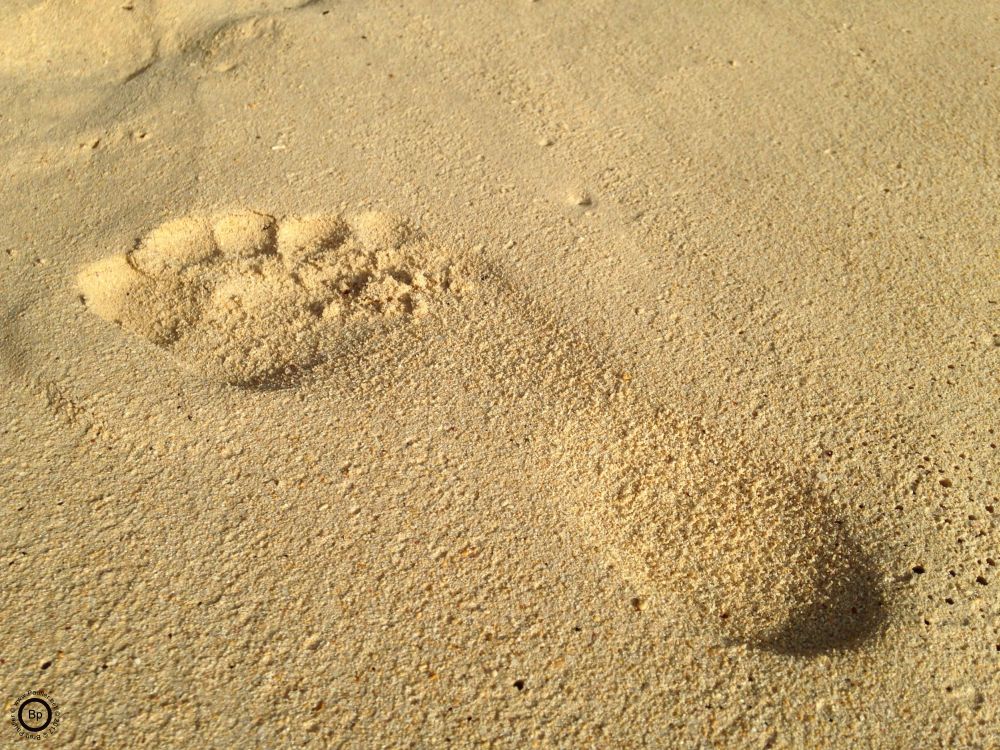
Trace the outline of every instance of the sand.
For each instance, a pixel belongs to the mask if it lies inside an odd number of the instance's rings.
[[[59,711],[38,744],[59,747],[389,747],[1000,748],[1000,377],[1000,16],[986,4],[561,2],[447,3],[13,0],[0,7],[0,143],[5,213],[0,234],[0,410],[1,692],[5,702],[1,745],[18,742],[17,712],[34,690]]]

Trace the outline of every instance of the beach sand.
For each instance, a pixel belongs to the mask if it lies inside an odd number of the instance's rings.
[[[385,747],[998,748],[1000,731],[1000,15],[986,3],[810,3],[404,2],[12,0],[0,8],[0,145],[4,218],[0,231],[0,501],[0,690],[5,702],[0,745],[19,740],[18,711],[33,690],[58,711],[39,744],[60,747]]]

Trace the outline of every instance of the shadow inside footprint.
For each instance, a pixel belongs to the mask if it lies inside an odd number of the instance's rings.
[[[837,571],[822,601],[818,601],[793,613],[786,622],[784,627],[756,644],[761,649],[790,656],[812,656],[828,652],[846,651],[858,646],[878,632],[884,624],[885,617],[883,596],[874,564],[857,543],[849,539],[845,543],[843,569]]]
[[[801,478],[783,475],[771,466],[764,479],[720,481],[701,498],[706,502],[693,512],[690,523],[699,540],[695,597],[706,617],[717,622],[725,639],[765,650],[792,655],[809,655],[852,648],[875,633],[883,620],[882,597],[874,562],[848,533],[833,504]]]

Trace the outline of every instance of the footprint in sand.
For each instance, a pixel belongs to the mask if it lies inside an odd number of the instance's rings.
[[[213,217],[188,216],[162,224],[145,236],[132,252],[107,257],[83,269],[77,279],[85,304],[94,313],[170,352],[181,363],[212,379],[243,387],[272,387],[287,384],[331,356],[331,346],[366,327],[423,316],[438,296],[456,288],[456,277],[443,255],[406,221],[385,213],[369,212],[345,219],[325,214],[280,219],[247,209]]]
[[[457,318],[438,322],[460,337],[428,336],[425,345],[451,347],[441,355],[462,362],[466,389],[488,394],[488,401],[538,404],[528,417],[541,425],[539,445],[548,441],[551,492],[567,500],[575,520],[640,589],[679,593],[722,638],[776,651],[801,655],[848,647],[873,631],[880,618],[879,592],[869,560],[845,530],[835,510],[807,478],[767,461],[765,450],[735,452],[733,441],[711,436],[697,425],[677,420],[626,387],[610,382],[608,357],[550,319],[524,291],[498,276],[476,294],[456,295],[462,305],[439,307]],[[149,233],[133,251],[101,260],[82,270],[78,280],[89,310],[162,348],[207,377],[244,388],[287,385],[329,358],[350,335],[371,335],[376,327],[420,317],[461,283],[450,260],[406,222],[379,212],[342,219],[328,214],[281,219],[250,210],[209,218],[190,216],[166,223]]]

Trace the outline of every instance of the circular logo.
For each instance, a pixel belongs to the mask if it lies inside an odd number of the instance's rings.
[[[60,713],[59,704],[54,701],[51,696],[41,691],[28,691],[15,700],[10,711],[10,722],[20,736],[32,739],[39,739],[55,732],[60,722]]]
[[[22,702],[18,710],[18,723],[27,731],[35,733],[42,732],[50,725],[52,718],[52,710],[48,702],[41,698],[33,697]]]

